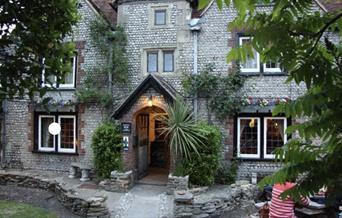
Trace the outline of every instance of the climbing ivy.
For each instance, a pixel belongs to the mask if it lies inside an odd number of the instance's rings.
[[[94,102],[98,102],[104,107],[108,107],[112,105],[114,101],[111,88],[112,86],[112,82],[114,82],[118,85],[127,83],[128,77],[128,60],[124,50],[127,43],[127,38],[123,28],[119,26],[114,29],[107,23],[99,18],[91,21],[90,26],[90,33],[94,46],[96,47],[103,57],[107,58],[105,64],[99,64],[94,68],[87,69],[83,86],[77,90],[76,95],[80,103]],[[111,74],[112,81],[108,78]]]
[[[113,75],[113,82],[122,83],[127,82],[128,76],[128,60],[126,54],[125,47],[127,44],[127,38],[123,27],[118,26],[113,29],[109,24],[105,22],[100,19],[93,19],[90,24],[90,32],[92,40],[95,46],[98,47],[103,56],[107,57],[107,64],[102,67]]]
[[[225,118],[229,116],[233,115],[239,112],[243,104],[243,100],[242,96],[241,89],[244,83],[244,78],[240,75],[239,71],[236,72],[227,76],[217,75],[213,74],[213,68],[214,66],[210,64],[199,74],[186,76],[183,82],[183,86],[187,94],[193,97],[197,95],[198,98],[205,98],[207,101],[208,110],[210,110],[214,112],[218,118]]]

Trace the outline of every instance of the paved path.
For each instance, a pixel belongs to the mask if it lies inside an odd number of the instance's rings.
[[[160,186],[139,184],[134,186],[132,190],[131,190],[120,198],[119,202],[112,204],[116,199],[112,194],[108,194],[107,205],[111,212],[112,210],[112,217],[129,218],[159,218],[172,217],[173,207],[173,197],[165,195],[166,186]]]

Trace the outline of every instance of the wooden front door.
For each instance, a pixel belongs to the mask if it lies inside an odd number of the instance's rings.
[[[137,126],[138,146],[138,168],[139,178],[141,178],[147,175],[148,165],[148,154],[149,134],[149,115],[147,114],[139,114],[137,118]]]

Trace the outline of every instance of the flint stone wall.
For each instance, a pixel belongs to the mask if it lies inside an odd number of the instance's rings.
[[[166,193],[169,195],[171,195],[177,190],[188,190],[189,184],[189,176],[181,177],[174,176],[171,174],[169,174],[168,179],[167,185],[167,189]]]
[[[115,171],[111,172],[111,178],[109,179],[104,180],[99,183],[99,187],[100,187],[107,191],[114,192],[127,192],[133,187],[134,183],[133,173],[132,171],[128,171],[123,173]]]
[[[241,182],[238,181],[236,184],[231,185],[227,192],[225,194],[221,194],[226,190],[221,191],[220,195],[213,195],[209,193],[204,193],[199,196],[194,196],[191,192],[187,191],[175,191],[174,208],[174,216],[177,218],[184,217],[199,218],[212,217],[216,217],[225,214],[226,217],[232,217],[228,214],[231,212],[235,214],[238,209],[238,213],[241,212],[241,217],[243,217],[242,213],[246,213],[251,214],[256,212],[253,199],[256,188],[254,185],[248,183],[247,181]]]
[[[7,173],[0,173],[0,185],[14,185],[22,187],[42,189],[43,190],[53,192],[62,205],[68,209],[74,214],[85,217],[90,217],[107,218],[111,217],[109,211],[105,205],[106,197],[101,196],[97,197],[93,197],[86,199],[75,195],[72,190],[67,190],[60,184],[55,181],[38,177],[31,176],[25,175],[19,175]]]

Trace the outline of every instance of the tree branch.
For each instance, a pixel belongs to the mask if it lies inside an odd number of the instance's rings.
[[[309,55],[310,57],[312,53],[316,47],[317,47],[318,43],[326,30],[330,27],[329,26],[336,22],[336,21],[342,17],[342,13],[340,13],[327,23],[325,25],[320,31],[315,34],[317,36],[318,36],[315,42],[313,47],[312,48],[309,53]]]

